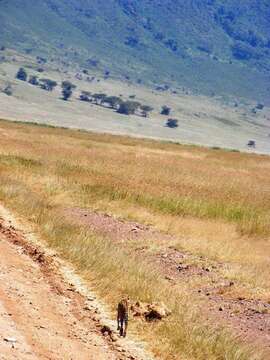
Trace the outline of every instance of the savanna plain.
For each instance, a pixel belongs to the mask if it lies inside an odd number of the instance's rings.
[[[90,283],[101,298],[106,302],[113,312],[118,298],[127,293],[133,301],[162,303],[172,312],[166,319],[151,322],[130,316],[130,335],[142,339],[159,359],[270,359],[270,277],[269,273],[270,253],[270,156],[146,140],[38,125],[33,123],[22,123],[0,120],[0,201],[31,226],[46,242],[48,246],[58,251],[61,256],[71,262],[84,279]]]

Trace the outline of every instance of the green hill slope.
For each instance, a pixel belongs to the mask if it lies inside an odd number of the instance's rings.
[[[0,5],[0,21],[2,25],[0,36],[0,44],[52,58],[66,62],[78,63],[84,67],[96,67],[103,71],[110,71],[120,77],[129,77],[136,81],[187,87],[196,92],[208,94],[227,94],[255,99],[269,103],[270,99],[270,6],[267,0],[184,0],[31,0],[1,0]]]

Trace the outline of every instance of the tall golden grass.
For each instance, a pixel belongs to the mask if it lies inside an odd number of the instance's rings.
[[[173,144],[106,135],[100,135],[77,131],[0,121],[0,200],[30,222],[48,243],[56,248],[78,268],[84,277],[90,280],[100,294],[110,303],[114,304],[121,293],[126,291],[134,299],[146,301],[162,301],[174,311],[169,320],[153,326],[133,323],[131,328],[152,344],[151,349],[163,359],[262,359],[263,355],[249,349],[225,329],[213,327],[209,324],[202,324],[203,319],[199,314],[200,300],[190,296],[189,285],[180,292],[178,288],[173,289],[157,273],[156,268],[132,254],[125,248],[116,247],[106,239],[97,236],[84,227],[69,223],[62,213],[63,208],[76,206],[107,211],[123,217],[151,223],[161,230],[178,236],[179,242],[175,245],[196,255],[204,255],[213,260],[226,262],[226,272],[222,276],[238,281],[250,296],[269,296],[269,237],[270,197],[269,186],[270,160],[267,156],[252,155]]]

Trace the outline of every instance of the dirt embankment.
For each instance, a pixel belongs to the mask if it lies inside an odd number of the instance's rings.
[[[172,246],[168,246],[169,243],[177,243],[177,239],[170,235],[162,233],[151,227],[133,222],[127,222],[109,215],[89,211],[85,209],[78,208],[64,209],[65,216],[71,221],[88,227],[94,232],[108,238],[112,241],[116,242],[121,246],[136,252],[138,256],[140,256],[156,267],[158,272],[170,283],[172,287],[178,287],[190,280],[196,280],[197,287],[191,289],[191,296],[202,300],[204,305],[203,312],[209,320],[215,323],[218,322],[232,329],[236,335],[241,337],[244,341],[251,342],[258,342],[265,351],[270,354],[270,303],[259,299],[249,299],[235,295],[240,284],[228,280],[222,277],[222,269],[229,265],[218,262],[213,262],[206,258],[201,256],[194,261],[194,255],[188,252],[180,251]],[[158,244],[157,249],[154,253],[152,243]],[[130,247],[129,243],[136,244]]]
[[[51,254],[45,249],[29,240],[27,234],[20,231],[9,217],[3,208],[0,208],[0,346],[1,350],[0,359],[16,359],[23,360],[42,359],[81,360],[85,359],[106,360],[129,359],[144,360],[152,358],[144,352],[142,344],[139,345],[130,339],[120,339],[116,333],[114,326],[102,309],[95,296],[83,295],[77,288],[77,284],[68,281],[63,275],[62,263],[55,254]]]

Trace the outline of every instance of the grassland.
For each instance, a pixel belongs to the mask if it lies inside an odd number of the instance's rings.
[[[250,348],[225,327],[205,322],[200,313],[203,302],[194,296],[194,281],[189,281],[180,288],[169,286],[162,276],[158,274],[155,267],[125,247],[118,246],[81,225],[69,222],[63,213],[64,209],[77,207],[109,213],[122,218],[150,224],[162,232],[174,235],[178,239],[174,246],[193,255],[196,263],[197,257],[204,256],[210,261],[227,264],[220,272],[223,278],[237,282],[238,286],[233,295],[270,301],[269,275],[270,199],[269,185],[270,161],[268,156],[254,155],[146,140],[142,140],[27,124],[14,123],[0,120],[0,201],[32,225],[45,241],[74,264],[83,276],[93,284],[96,290],[113,307],[121,293],[128,293],[132,299],[164,302],[173,312],[169,319],[154,325],[134,321],[131,325],[132,332],[146,340],[155,354],[164,359],[265,359],[253,343]],[[154,249],[162,244],[152,244]]]

